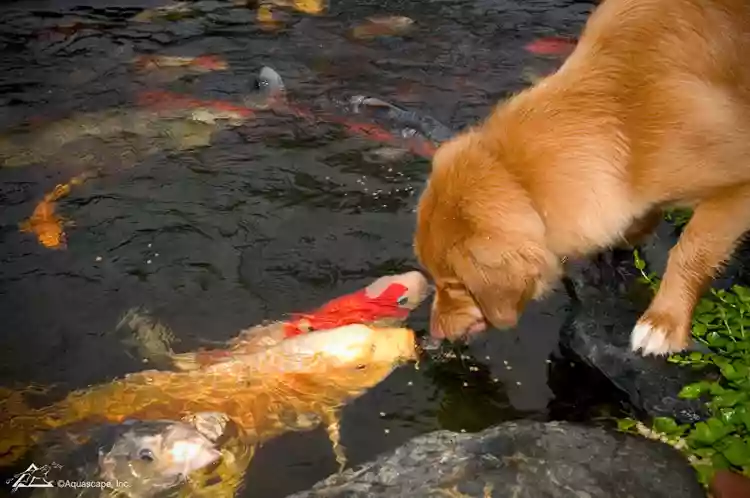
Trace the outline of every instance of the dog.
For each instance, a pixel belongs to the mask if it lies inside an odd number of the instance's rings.
[[[453,340],[471,337],[493,326],[499,329],[513,328],[529,301],[542,299],[564,274],[563,263],[569,258],[589,257],[615,247],[636,244],[653,231],[667,207],[693,207],[693,215],[670,254],[660,288],[631,332],[631,349],[645,356],[684,351],[689,345],[692,315],[699,298],[750,227],[750,23],[750,3],[745,0],[606,0],[598,5],[588,19],[577,46],[558,71],[497,105],[482,122],[461,132],[436,150],[428,181],[418,201],[414,248],[418,261],[432,277],[436,290],[431,312],[431,336]]]

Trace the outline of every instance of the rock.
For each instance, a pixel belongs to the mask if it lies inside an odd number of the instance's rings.
[[[288,498],[431,497],[598,498],[665,497],[704,498],[705,494],[693,470],[679,452],[667,445],[646,439],[599,428],[560,422],[519,421],[505,423],[475,434],[458,434],[447,431],[438,431],[415,438],[400,448],[356,469],[351,469],[320,482],[310,490],[292,495]]]
[[[637,282],[638,271],[634,268],[632,250],[607,252],[595,261],[577,262],[568,269],[569,281],[567,287],[573,301],[573,312],[561,331],[560,344],[562,353],[601,372],[614,386],[625,394],[630,405],[645,418],[666,416],[675,418],[679,423],[695,422],[708,417],[708,412],[702,400],[683,400],[677,395],[685,385],[705,378],[706,374],[668,362],[664,357],[644,357],[630,350],[630,334],[639,316],[647,307],[652,295],[645,286]],[[660,237],[641,251],[648,263],[660,256],[657,267],[666,263],[666,248],[655,246],[664,243],[664,238]],[[658,275],[662,268],[652,268]]]

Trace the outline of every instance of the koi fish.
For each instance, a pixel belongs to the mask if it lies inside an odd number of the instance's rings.
[[[200,72],[205,72],[226,70],[229,64],[223,59],[217,56],[209,55],[204,55],[196,57],[180,56],[150,55],[140,55],[133,59],[132,64],[139,70],[149,70],[167,68],[188,68]]]
[[[357,324],[380,327],[385,326],[390,327],[401,326],[407,319],[411,311],[417,308],[429,295],[430,289],[427,279],[418,271],[381,277],[362,289],[334,299],[312,311],[294,314],[287,320],[261,324],[241,331],[239,335],[216,349],[174,354],[170,345],[174,340],[174,335],[167,329],[136,310],[129,310],[117,326],[119,331],[134,339],[134,343],[143,358],[163,368],[182,370],[195,370],[241,354],[250,354],[279,344],[284,340],[315,331],[327,330],[348,325]]]
[[[120,145],[124,148],[133,149],[133,136],[147,138],[147,147],[137,147],[137,153],[146,155],[158,150],[187,150],[208,145],[216,126],[206,126],[210,119],[194,120],[192,113],[185,109],[153,109],[110,109],[103,111],[77,114],[57,121],[26,125],[21,126],[0,135],[0,167],[20,167],[47,161],[60,156],[63,148],[84,139],[99,138],[107,146]],[[214,116],[215,122],[223,116]]]
[[[529,43],[525,47],[526,50],[536,55],[569,55],[574,49],[577,43],[575,39],[560,37],[548,37],[546,38],[541,38]]]
[[[116,424],[108,423],[98,424],[82,423],[52,431],[44,436],[31,459],[39,469],[52,468],[55,480],[84,481],[98,480],[106,486],[97,490],[96,496],[105,497],[122,496],[121,483],[127,483],[126,496],[145,498],[161,496],[164,492],[186,487],[207,489],[204,475],[217,474],[219,470],[240,477],[248,461],[249,448],[236,442],[236,431],[240,429],[223,413],[201,412],[178,420],[148,420],[128,419]],[[60,496],[59,490],[39,488],[33,496],[38,498]],[[243,462],[236,470],[237,462]]]
[[[413,28],[414,22],[411,18],[403,16],[374,16],[369,18],[363,23],[353,28],[350,33],[353,38],[363,40],[368,40],[383,36],[397,36],[406,34]]]
[[[163,91],[151,91],[141,94],[138,100],[139,104],[157,109],[192,109],[194,119],[200,120],[202,113],[208,113],[213,116],[223,115],[239,122],[247,119],[258,110],[271,109],[287,113],[312,122],[323,120],[340,125],[350,134],[364,137],[377,142],[392,144],[403,147],[420,157],[431,158],[438,146],[425,138],[416,130],[411,128],[403,129],[400,137],[376,124],[355,121],[328,112],[317,112],[294,105],[286,99],[285,87],[282,79],[274,69],[265,66],[260,72],[259,85],[264,91],[259,94],[264,96],[262,106],[254,101],[258,98],[245,99],[244,106],[219,100],[202,100],[189,96]],[[407,112],[391,105],[392,109],[400,110],[402,115],[406,116]],[[416,117],[411,118],[416,122]]]
[[[22,456],[48,431],[89,420],[120,423],[129,418],[146,420],[175,419],[197,412],[206,411],[224,413],[242,428],[247,445],[259,445],[270,438],[291,430],[309,430],[325,422],[336,458],[342,469],[347,461],[340,440],[338,416],[340,408],[389,376],[396,367],[417,357],[416,339],[413,331],[405,328],[378,328],[356,324],[294,336],[252,354],[239,353],[203,368],[181,372],[152,370],[130,374],[108,383],[74,391],[60,401],[40,408],[27,408],[22,392],[11,392],[0,401],[0,464],[10,464]]]
[[[456,133],[444,125],[431,116],[418,114],[418,113],[401,108],[390,103],[377,98],[363,96],[359,95],[351,98],[351,104],[354,112],[359,114],[364,113],[374,114],[376,116],[380,116],[417,131],[437,144],[447,141]]]
[[[200,13],[188,2],[174,2],[174,3],[150,9],[145,9],[130,19],[134,22],[141,22],[145,23],[160,20],[173,21],[196,16]]]
[[[40,244],[49,249],[66,249],[66,239],[64,227],[72,225],[72,222],[65,220],[56,213],[56,202],[61,198],[69,194],[73,186],[80,185],[90,174],[84,173],[73,178],[67,183],[59,184],[38,203],[29,219],[19,224],[20,231],[24,233],[34,233]]]
[[[275,109],[283,109],[299,117],[313,121],[320,119],[342,126],[346,131],[355,136],[361,136],[374,141],[399,146],[421,157],[429,159],[433,156],[439,141],[428,139],[422,134],[422,130],[430,128],[432,132],[432,138],[439,138],[441,128],[448,130],[431,117],[421,118],[414,113],[389,104],[381,100],[358,96],[352,98],[348,104],[344,104],[344,108],[349,111],[359,112],[360,106],[373,106],[377,105],[389,108],[390,112],[389,117],[400,127],[400,133],[396,134],[376,124],[354,121],[332,113],[324,112],[315,112],[290,104],[286,99],[283,92],[277,92],[277,97],[271,100]],[[284,88],[283,80],[273,68],[266,67],[261,72],[269,81],[273,81],[274,86]],[[417,123],[418,129],[412,128]]]

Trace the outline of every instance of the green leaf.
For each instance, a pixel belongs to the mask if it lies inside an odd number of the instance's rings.
[[[740,421],[745,427],[746,431],[750,431],[750,412],[746,406],[741,406],[736,409],[737,415]]]
[[[716,418],[711,418],[704,422],[698,422],[688,436],[691,441],[697,445],[706,446],[710,446],[731,432],[731,428]]]
[[[712,465],[715,470],[720,469],[730,469],[730,463],[724,455],[719,453],[715,453],[711,458]]]
[[[740,286],[736,284],[732,286],[732,290],[737,296],[742,303],[750,303],[750,289],[746,287]]]
[[[645,261],[641,259],[640,255],[638,250],[637,249],[633,251],[634,255],[634,260],[635,260],[634,264],[636,268],[640,271],[644,270],[646,266]]]
[[[717,450],[711,447],[704,447],[702,448],[698,448],[693,450],[693,454],[694,454],[700,458],[709,458],[713,456],[716,452]]]
[[[704,336],[707,332],[707,326],[703,323],[698,322],[693,325],[692,330],[693,334],[698,337],[700,337]]]
[[[695,316],[695,320],[700,323],[706,324],[706,325],[710,324],[717,318],[716,315],[710,314],[707,312],[705,313],[698,314]]]
[[[708,299],[701,299],[696,307],[695,313],[696,315],[700,314],[704,314],[712,312],[715,308],[716,304],[712,300]]]
[[[735,408],[725,407],[719,409],[719,418],[727,425],[734,426],[741,422],[740,414],[738,408],[742,407]]]
[[[694,351],[690,353],[688,357],[691,362],[697,363],[702,361],[703,359],[703,354],[699,352],[695,351]]]
[[[726,391],[725,393],[718,396],[713,399],[711,403],[718,408],[728,407],[732,407],[742,402],[746,401],[748,397],[746,393],[739,391]]]
[[[718,396],[728,391],[718,383],[716,382],[709,382],[710,386],[709,390],[711,395],[714,396]]]
[[[674,419],[667,417],[655,417],[653,423],[653,427],[656,431],[672,436],[676,435],[680,435],[684,432],[685,428],[680,426],[676,423]]]
[[[747,379],[750,372],[747,366],[742,364],[738,362],[736,364],[727,362],[721,362],[720,367],[721,372],[724,377],[728,380],[733,381],[739,381]]]
[[[722,348],[726,344],[728,340],[716,332],[714,331],[706,335],[706,340],[709,345],[714,348]]]
[[[707,381],[702,381],[695,383],[689,384],[683,387],[678,395],[678,397],[685,399],[695,399],[699,398],[702,394],[710,390],[712,386],[712,383]]]
[[[695,466],[695,469],[698,475],[698,481],[707,487],[712,480],[715,472],[714,468],[710,465],[706,464],[700,464]]]
[[[628,418],[624,418],[622,419],[618,419],[617,422],[618,430],[625,432],[629,431],[635,427],[637,423],[635,420]]]
[[[739,467],[750,464],[750,446],[748,443],[738,436],[730,436],[728,443],[722,452],[723,455],[731,464]]]

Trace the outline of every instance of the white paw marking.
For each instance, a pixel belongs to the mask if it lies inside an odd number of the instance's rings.
[[[631,349],[634,353],[642,349],[642,355],[645,356],[651,355],[658,356],[680,351],[683,348],[674,347],[669,340],[669,335],[667,330],[653,326],[647,322],[638,322],[631,333]]]

